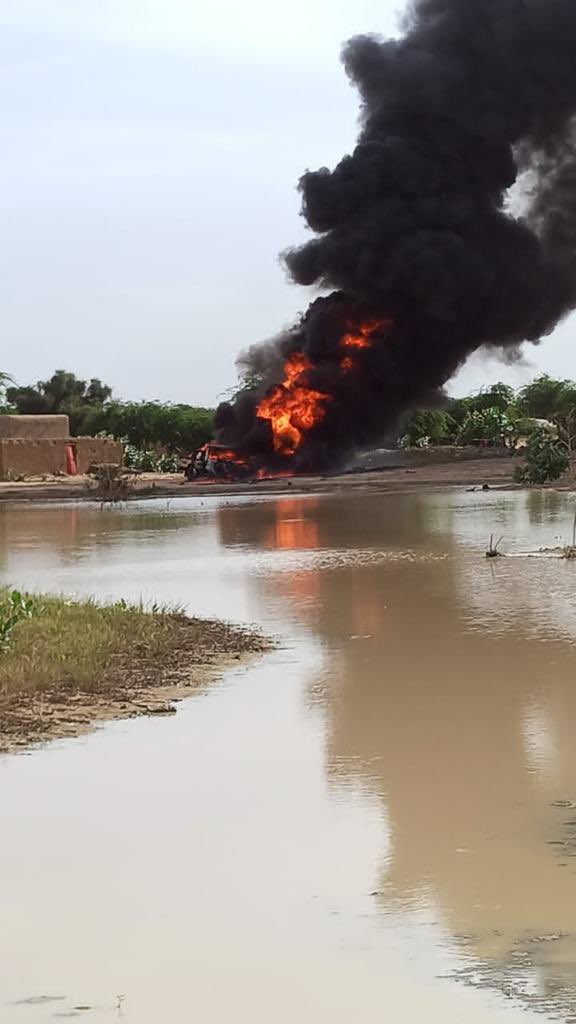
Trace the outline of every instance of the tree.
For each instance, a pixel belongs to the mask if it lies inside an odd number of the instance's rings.
[[[558,400],[558,406],[552,417],[552,421],[557,426],[559,443],[563,445],[567,453],[571,470],[574,474],[576,461],[576,385],[569,386],[567,382],[563,382],[567,385],[563,390]]]
[[[535,431],[529,439],[525,452],[525,465],[522,469],[518,467],[515,476],[518,482],[526,482],[536,484],[541,484],[559,479],[568,469],[570,461],[568,451],[562,443],[550,437],[545,431],[540,429]]]
[[[567,397],[575,392],[576,384],[569,380],[556,380],[545,374],[540,376],[520,390],[518,396],[518,407],[525,415],[535,418],[553,420],[556,413],[565,405]]]
[[[14,384],[14,380],[8,373],[0,371],[0,414],[4,414],[10,412],[10,406],[7,400],[6,392],[9,385]]]
[[[70,419],[70,427],[73,434],[85,433],[88,414],[102,408],[112,395],[112,390],[97,379],[93,379],[88,382],[76,378],[74,374],[63,370],[57,370],[48,381],[38,381],[35,386],[11,387],[6,390],[7,401],[16,408],[17,413],[25,415],[56,414],[60,413],[68,415]]]
[[[453,437],[456,431],[457,426],[455,421],[449,414],[442,410],[424,409],[419,409],[412,412],[403,429],[403,435],[409,447],[416,446],[427,440],[434,444],[443,442]]]
[[[513,404],[515,400],[515,393],[512,387],[502,382],[498,382],[491,386],[482,390],[476,395],[471,397],[470,401],[473,409],[480,411],[491,409],[497,409],[502,412],[506,412]]]
[[[510,418],[498,408],[491,407],[480,410],[473,410],[468,412],[460,426],[457,436],[457,443],[465,445],[480,441],[484,441],[494,445],[503,445],[511,431],[512,425]]]
[[[457,424],[461,425],[470,413],[482,412],[488,409],[495,409],[505,413],[515,403],[515,394],[513,388],[501,382],[499,382],[487,388],[482,390],[476,394],[461,398],[449,400],[448,411]]]
[[[87,422],[92,433],[106,433],[118,439],[124,440],[139,450],[157,446],[174,453],[187,454],[212,438],[214,429],[214,410],[186,405],[154,402],[115,402],[109,403],[89,416]]]

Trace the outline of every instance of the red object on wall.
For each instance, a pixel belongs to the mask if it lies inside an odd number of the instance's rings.
[[[72,445],[68,445],[66,448],[66,470],[67,474],[75,476],[78,472],[77,467],[74,449]]]

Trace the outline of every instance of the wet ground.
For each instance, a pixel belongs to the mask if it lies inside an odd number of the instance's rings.
[[[183,601],[191,612],[262,624],[281,639],[282,647],[185,704],[171,718],[112,723],[97,734],[0,761],[0,1023],[46,1022],[66,1017],[147,1024],[254,1022],[434,1022],[445,1024],[530,1021],[542,1012],[569,1021],[576,1012],[576,563],[524,558],[484,559],[489,534],[504,535],[502,550],[513,555],[570,540],[575,499],[554,493],[458,493],[358,494],[142,502],[117,511],[84,505],[0,507],[0,578],[20,585],[108,597]]]
[[[464,461],[452,460],[446,455],[447,461],[402,466],[393,464],[405,457],[399,453],[390,453],[393,463],[385,468],[374,466],[378,453],[373,453],[373,458],[364,457],[362,471],[334,475],[302,477],[272,476],[259,480],[217,482],[203,479],[190,483],[180,474],[142,473],[132,481],[132,497],[158,496],[165,497],[232,495],[244,494],[254,496],[299,493],[328,493],[358,491],[405,491],[423,487],[480,486],[487,482],[490,486],[513,487],[514,469],[522,463],[520,455],[516,457],[497,455]],[[89,500],[94,483],[89,477],[32,478],[22,481],[0,481],[0,502],[7,501]],[[568,475],[559,483],[568,490],[574,490],[574,479]],[[411,454],[413,459],[423,457],[420,452]]]

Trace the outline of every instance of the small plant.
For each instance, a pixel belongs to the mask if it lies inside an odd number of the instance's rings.
[[[503,538],[501,537],[495,541],[493,533],[490,536],[489,546],[486,552],[486,558],[494,558],[501,557],[501,552],[498,550]]]
[[[11,644],[16,626],[24,619],[31,618],[35,610],[35,602],[33,598],[24,594],[17,590],[13,590],[3,596],[0,600],[0,654],[6,652]]]

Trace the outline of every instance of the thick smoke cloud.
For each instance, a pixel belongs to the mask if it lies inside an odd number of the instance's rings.
[[[311,363],[306,385],[331,395],[323,420],[310,431],[297,453],[296,463],[306,469],[339,462],[352,447],[378,442],[406,408],[431,400],[472,351],[487,343],[512,352],[525,341],[536,342],[576,305],[576,134],[572,118],[576,111],[576,3],[572,0],[418,0],[408,12],[403,39],[383,41],[369,35],[354,38],[343,47],[343,64],[362,99],[362,122],[357,147],[334,168],[305,173],[300,182],[304,217],[317,237],[283,255],[294,282],[333,291],[313,302],[302,321],[271,343],[243,355],[243,367],[256,376],[260,386],[219,409],[218,421],[224,436],[268,462],[272,461],[269,424],[255,418],[255,407],[264,390],[282,379],[281,362],[288,352],[303,351]],[[339,341],[349,326],[371,319],[386,320],[370,348],[362,349],[355,373],[341,373]],[[509,200],[510,190],[519,177],[530,197],[521,214]]]

